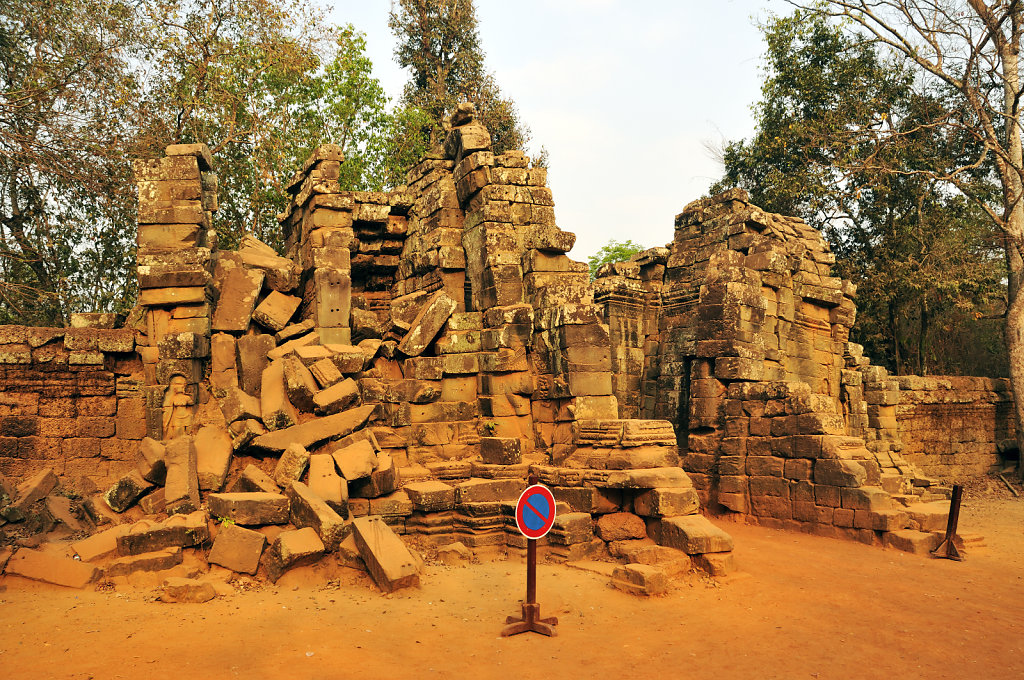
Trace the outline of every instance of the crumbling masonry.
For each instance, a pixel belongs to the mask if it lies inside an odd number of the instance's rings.
[[[0,327],[0,531],[11,537],[60,526],[77,533],[78,581],[180,564],[183,550],[201,551],[208,562],[276,579],[287,569],[331,553],[367,569],[384,591],[418,582],[420,561],[395,534],[418,546],[519,549],[526,545],[514,526],[513,507],[530,471],[552,488],[561,507],[546,547],[551,559],[610,558],[620,562],[612,581],[630,592],[659,593],[669,577],[695,566],[717,575],[731,570],[731,538],[699,513],[699,508],[921,552],[933,546],[945,524],[944,490],[919,471],[943,477],[984,470],[995,461],[995,442],[1012,436],[1009,389],[998,380],[890,378],[847,341],[855,314],[853,286],[829,275],[834,260],[820,234],[797,219],[763,213],[738,190],[690,204],[677,218],[674,242],[603,269],[591,284],[587,266],[566,256],[576,237],[558,228],[545,173],[520,152],[491,153],[489,133],[463,107],[455,116],[443,151],[421,160],[399,191],[344,192],[337,183],[343,155],[332,145],[319,148],[289,182],[291,204],[280,217],[286,255],[246,236],[237,251],[219,250],[211,216],[218,206],[214,161],[204,145],[171,145],[165,158],[136,162],[139,196],[138,305],[120,329],[109,315],[75,315],[71,329]],[[23,548],[7,563],[7,572],[44,579],[52,556]],[[937,439],[933,421],[960,418]],[[971,405],[954,397],[971,388]]]

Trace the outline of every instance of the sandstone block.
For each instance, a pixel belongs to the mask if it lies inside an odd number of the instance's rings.
[[[436,292],[428,299],[411,324],[409,331],[398,345],[398,350],[407,356],[417,356],[421,355],[437,335],[450,316],[459,306],[442,290]]]
[[[229,524],[223,524],[219,530],[208,558],[209,563],[219,565],[236,572],[252,574],[256,573],[266,540],[264,535],[256,531]]]
[[[362,517],[353,521],[353,529],[359,553],[378,587],[386,594],[401,588],[419,585],[419,567],[416,560],[394,532],[378,517]]]
[[[309,452],[299,444],[291,444],[285,450],[279,459],[273,477],[275,482],[282,488],[287,488],[291,482],[301,479],[307,468],[309,461]]]
[[[522,459],[521,441],[517,438],[487,437],[480,437],[480,451],[483,461],[488,464],[509,465],[515,465],[520,463]]]
[[[212,319],[213,331],[244,332],[248,327],[259,292],[263,285],[264,275],[263,271],[241,268],[234,268],[227,271],[219,286],[220,295]]]
[[[274,338],[268,335],[258,334],[256,335],[245,335],[238,339],[236,344],[239,375],[238,379],[242,390],[248,394],[257,396],[261,394],[263,375],[270,361],[270,354],[275,348]]]
[[[377,467],[366,477],[348,482],[349,492],[350,497],[359,498],[375,498],[392,493],[399,487],[400,479],[398,470],[391,455],[384,451],[377,451]]]
[[[327,551],[335,551],[343,540],[351,531],[351,526],[321,498],[312,492],[308,486],[298,481],[293,481],[286,489],[286,494],[291,503],[290,522],[297,527],[313,527],[322,541]]]
[[[358,404],[360,396],[358,385],[352,378],[347,378],[315,393],[313,397],[314,408],[319,413],[330,415],[344,411]]]
[[[197,511],[187,515],[175,515],[162,522],[155,522],[144,520],[133,524],[126,534],[116,536],[117,554],[121,556],[128,556],[151,552],[174,546],[189,547],[201,544],[209,540],[210,535],[205,512]]]
[[[629,564],[615,567],[611,580],[612,585],[619,589],[633,594],[649,596],[664,594],[668,588],[668,577],[664,570],[658,566],[645,564]]]
[[[104,494],[104,499],[113,511],[120,513],[126,510],[142,495],[153,488],[153,484],[144,479],[138,471],[133,469],[118,480]]]
[[[253,445],[270,452],[282,452],[291,444],[297,444],[305,448],[309,448],[329,440],[343,437],[363,426],[375,409],[375,405],[365,405],[336,414],[312,420],[305,423],[261,435],[254,440]]]
[[[369,440],[361,440],[336,450],[333,454],[334,460],[343,477],[350,482],[369,476],[377,466],[377,456],[373,446]]]
[[[11,505],[14,509],[23,512],[34,503],[48,495],[58,485],[58,480],[52,468],[46,468],[17,486],[14,496],[15,500]]]
[[[348,486],[346,481],[337,473],[334,458],[329,454],[315,454],[310,456],[308,485],[312,492],[321,498],[333,509],[343,517],[347,517]]]
[[[209,512],[213,517],[232,520],[237,524],[253,526],[285,524],[289,521],[290,504],[286,496],[279,493],[256,492],[211,493],[207,500]]]
[[[855,461],[849,460],[819,459],[814,462],[813,471],[815,484],[828,485],[842,487],[857,487],[863,485],[867,479],[867,473],[863,465]]]
[[[687,516],[665,518],[661,522],[661,544],[670,547],[679,549],[690,555],[707,553],[731,551],[733,547],[733,540],[726,532],[712,524],[709,520],[701,515],[689,515]]]
[[[151,552],[121,558],[114,561],[105,567],[103,572],[105,577],[127,576],[133,573],[146,571],[150,572],[168,569],[182,563],[183,557],[182,548],[175,546]]]
[[[280,493],[280,488],[273,479],[259,468],[252,464],[248,464],[229,491],[234,492],[258,492],[271,493],[275,494]]]
[[[597,522],[596,533],[598,537],[607,542],[631,539],[642,539],[647,537],[646,525],[640,517],[631,513],[619,512],[601,515]]]
[[[180,436],[166,443],[166,460],[167,470],[164,489],[165,493],[166,507],[168,514],[187,514],[199,510],[200,504],[196,451],[192,437]]]
[[[285,571],[293,567],[310,564],[318,560],[324,554],[324,545],[314,529],[310,527],[306,527],[297,530],[285,531],[278,535],[271,547],[268,568],[268,576],[272,582],[276,582]]]
[[[255,309],[253,313],[253,319],[266,328],[274,332],[282,331],[287,326],[289,321],[301,303],[301,298],[289,295],[276,291],[272,291]]]
[[[117,550],[117,537],[127,534],[132,526],[124,523],[94,534],[86,538],[72,543],[71,548],[79,557],[82,561],[89,562],[116,554]]]
[[[162,586],[160,600],[167,603],[203,603],[216,598],[216,591],[211,583],[194,579],[179,577],[169,577]]]
[[[344,377],[333,360],[328,357],[316,361],[309,366],[310,370],[320,387],[326,389],[341,381]]]
[[[700,503],[696,490],[692,488],[656,488],[637,494],[634,498],[634,511],[639,515],[647,517],[665,517],[694,514],[699,511]]]
[[[298,425],[298,413],[289,399],[285,383],[285,366],[283,361],[274,361],[264,369],[261,382],[261,411],[264,423],[269,430],[281,430]]]
[[[83,588],[95,579],[100,571],[93,565],[67,558],[60,557],[32,549],[22,548],[8,560],[5,570],[6,574],[73,588]]]
[[[223,486],[227,477],[231,462],[233,449],[231,437],[223,427],[215,425],[204,425],[199,429],[194,438],[197,460],[197,476],[200,490],[220,491]]]
[[[501,479],[491,480],[473,479],[456,485],[456,503],[461,504],[469,503],[494,502],[505,500],[516,500],[525,488],[523,481],[514,479]]]
[[[450,511],[455,507],[455,489],[442,481],[430,480],[429,481],[417,482],[406,484],[403,488],[412,503],[414,510],[425,513]]]
[[[309,413],[314,411],[316,407],[314,396],[319,390],[315,380],[309,370],[296,355],[285,356],[281,361],[286,392],[288,401],[301,411]]]
[[[245,392],[237,387],[230,387],[225,390],[225,395],[219,402],[226,423],[230,424],[242,420],[262,418],[260,399]]]
[[[140,440],[136,461],[136,469],[144,479],[155,484],[164,485],[166,477],[166,448],[162,442],[147,437]]]

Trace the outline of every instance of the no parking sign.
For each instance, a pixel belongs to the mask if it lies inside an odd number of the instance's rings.
[[[529,539],[539,539],[546,535],[552,528],[556,513],[555,508],[555,500],[552,493],[545,485],[535,484],[526,489],[521,495],[517,503],[515,515],[517,526],[523,535]]]

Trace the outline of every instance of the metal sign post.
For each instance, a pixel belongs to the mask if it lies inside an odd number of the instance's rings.
[[[539,484],[535,473],[529,476],[529,486],[520,497],[516,510],[516,519],[518,528],[528,540],[527,547],[527,588],[526,599],[522,606],[522,617],[509,616],[506,620],[506,625],[500,634],[505,637],[531,631],[550,636],[556,636],[557,617],[541,618],[540,607],[536,600],[536,570],[537,540],[547,534],[553,524],[555,517],[555,502],[553,496],[548,488]]]

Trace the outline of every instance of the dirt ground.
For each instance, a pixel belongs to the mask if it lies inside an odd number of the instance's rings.
[[[120,585],[113,590],[69,590],[5,576],[0,582],[0,678],[172,678],[442,678],[465,679],[634,677],[647,678],[1023,678],[1024,665],[1024,500],[982,488],[969,488],[961,518],[961,532],[985,535],[985,546],[973,549],[963,563],[914,556],[855,543],[726,522],[719,523],[734,536],[740,573],[717,582],[693,577],[664,597],[639,598],[611,589],[605,576],[565,566],[540,564],[538,594],[543,614],[559,616],[558,638],[527,634],[509,638],[498,637],[506,615],[516,613],[525,588],[524,560],[516,558],[464,567],[429,566],[421,588],[384,596],[353,569],[329,582],[314,567],[286,575],[277,585],[228,595],[205,604],[165,604],[153,601],[153,587]]]

